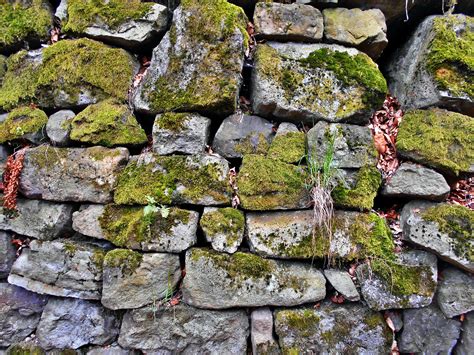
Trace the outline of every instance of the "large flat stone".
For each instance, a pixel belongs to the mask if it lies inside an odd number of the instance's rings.
[[[451,318],[474,310],[474,276],[463,272],[454,268],[450,267],[441,272],[437,295],[437,302],[440,309],[446,317]]]

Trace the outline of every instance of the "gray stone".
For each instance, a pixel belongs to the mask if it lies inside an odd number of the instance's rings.
[[[2,176],[4,171],[7,159],[9,155],[9,151],[8,150],[5,146],[1,145],[0,146],[0,176]]]
[[[76,349],[87,344],[102,345],[112,341],[118,334],[120,324],[116,314],[93,302],[71,298],[59,299],[54,298],[49,300],[44,310],[36,333],[41,346],[46,349],[51,349],[56,348],[63,349],[65,348]]]
[[[267,354],[271,355],[281,354],[278,344],[273,335],[273,315],[271,310],[267,307],[263,308],[259,308],[251,312],[251,335],[252,351],[254,355]]]
[[[442,312],[433,304],[427,307],[418,309],[408,309],[403,311],[403,317],[404,327],[399,339],[398,345],[401,352],[406,353],[439,354],[450,354],[455,346],[460,334],[461,323],[459,321],[446,318]]]
[[[41,118],[45,120],[47,119],[47,114],[40,110],[32,110],[28,112],[23,111],[23,108],[18,108],[18,112],[14,110],[9,113],[0,114],[0,130],[10,133],[2,136],[1,143],[11,142],[16,143],[23,141],[30,143],[33,145],[40,145],[46,141],[45,124],[38,128],[23,129],[22,123],[24,122],[25,126],[28,124],[32,124],[33,120],[42,119],[38,117],[44,116]],[[32,114],[36,111],[41,111],[39,114]],[[10,123],[6,123],[7,119]]]
[[[383,12],[378,9],[372,9],[364,11],[358,8],[352,9],[338,8],[326,9],[323,11],[324,21],[324,31],[325,39],[331,42],[338,43],[350,47],[355,47],[369,55],[372,59],[377,59],[388,44],[388,40],[386,35],[387,29]]]
[[[432,301],[436,290],[437,282],[437,260],[435,256],[424,251],[410,250],[396,255],[397,257],[394,262],[379,260],[374,260],[369,264],[363,264],[357,267],[356,274],[361,287],[361,293],[370,308],[378,311],[389,309],[418,308],[428,306]]]
[[[157,301],[165,297],[169,297],[173,291],[181,277],[180,260],[178,255],[168,254],[142,254],[128,250],[124,250],[117,249],[107,253],[104,262],[102,296],[101,301],[104,306],[110,309],[128,309],[139,308]]]
[[[323,16],[319,10],[311,6],[296,4],[264,3],[260,2],[256,4],[254,18],[255,32],[259,37],[271,40],[282,41],[291,41],[318,42],[322,40],[323,34]]]
[[[26,151],[20,183],[20,190],[26,197],[57,201],[64,201],[106,203],[112,201],[112,191],[115,186],[116,178],[119,171],[128,160],[129,154],[126,148],[107,149],[102,147],[80,148],[56,148],[48,146],[40,146]]]
[[[435,171],[417,164],[406,162],[401,164],[401,165],[395,173],[385,185],[382,191],[382,195],[389,197],[401,197],[415,199],[423,199],[437,201],[441,201],[445,199],[450,192],[450,188],[443,176]]]
[[[41,294],[88,299],[100,299],[102,284],[102,262],[106,251],[89,244],[68,239],[58,239],[53,241],[43,241],[35,240],[31,242],[29,248],[24,249],[13,265],[8,279],[9,283],[16,285]]]
[[[468,355],[472,354],[472,349],[474,349],[474,312],[471,312],[466,315],[464,322],[462,324],[462,333],[460,338],[455,349],[455,355]]]
[[[148,307],[127,311],[124,316],[118,342],[123,347],[143,350],[148,354],[171,354],[176,353],[189,355],[198,353],[221,354],[245,354],[247,349],[247,339],[249,331],[249,321],[245,310],[214,311],[192,308],[182,303],[172,308],[162,307],[155,309]]]
[[[403,322],[402,311],[392,310],[388,310],[390,311],[385,311],[384,314],[385,315],[390,318],[393,324],[396,333],[397,332],[398,333],[403,327]]]
[[[432,106],[443,107],[469,115],[474,117],[474,101],[469,91],[472,84],[469,80],[471,73],[462,69],[466,64],[459,61],[456,53],[452,53],[446,58],[441,57],[441,63],[434,63],[434,67],[430,67],[430,53],[432,53],[432,43],[436,40],[445,41],[445,36],[450,36],[452,48],[459,48],[460,56],[464,47],[461,43],[469,43],[461,38],[473,30],[469,17],[459,14],[451,17],[431,16],[424,20],[401,49],[396,52],[387,69],[390,79],[390,92],[397,97],[402,106],[406,109],[421,108]],[[446,27],[447,34],[440,34],[436,28],[441,28]]]
[[[205,249],[190,249],[186,255],[186,276],[183,282],[183,301],[190,305],[202,308],[215,309],[222,309],[236,307],[256,307],[269,305],[280,306],[291,306],[319,301],[325,297],[325,279],[321,272],[310,265],[295,262],[279,261],[264,259],[252,254],[239,252],[231,255],[220,253]]]
[[[198,114],[188,113],[179,114],[173,113],[164,113],[156,116],[153,127],[153,151],[158,154],[162,155],[177,154],[203,154],[208,143],[211,120]]]
[[[251,116],[240,113],[237,113],[224,119],[215,136],[213,143],[213,147],[217,153],[226,158],[240,158],[245,154],[266,154],[273,137],[273,124],[268,121],[257,116]]]
[[[284,43],[269,42],[257,46],[255,57],[255,68],[252,73],[251,83],[253,112],[261,117],[274,118],[285,121],[313,123],[320,120],[325,120],[331,122],[344,122],[362,124],[368,123],[368,119],[373,111],[382,105],[387,90],[385,81],[376,64],[365,54],[354,48],[346,48],[341,45]],[[377,82],[377,87],[362,80],[354,72],[352,77],[340,74],[345,71],[344,67],[338,72],[333,71],[321,58],[331,58],[336,62],[340,56],[347,58],[347,65],[359,65],[362,72],[369,73]]]
[[[103,214],[105,209],[105,205],[90,205],[81,205],[78,211],[74,212],[72,218],[72,226],[73,230],[83,235],[95,238],[101,239],[105,239],[104,232],[103,234],[99,219]]]
[[[305,308],[283,309],[275,311],[275,328],[283,354],[295,349],[302,354],[344,354],[348,353],[361,354],[389,354],[392,341],[392,334],[380,313],[375,312],[359,303],[341,304],[335,304],[328,302],[323,302],[319,308]]]
[[[437,293],[437,302],[439,307],[446,317],[451,318],[474,310],[474,276],[450,267],[442,271]]]
[[[12,236],[9,232],[0,231],[0,279],[7,277],[10,272],[12,264],[15,260],[16,256],[16,249],[12,243]]]
[[[47,302],[47,297],[38,295],[16,286],[5,283],[0,283],[0,347],[6,347],[14,343],[22,341],[36,329],[41,316],[43,309]]]
[[[403,231],[403,238],[407,241],[434,253],[442,259],[456,266],[472,273],[474,272],[474,262],[472,258],[472,251],[474,247],[474,241],[472,237],[472,221],[474,212],[464,207],[444,204],[438,204],[422,201],[411,201],[404,206],[401,215],[401,224]],[[446,230],[434,221],[426,220],[424,216],[427,212],[441,209],[446,209],[446,217],[455,224],[452,229],[447,225]],[[466,215],[470,217],[455,217],[461,211]],[[460,238],[458,233],[463,233]]]
[[[137,350],[132,350],[124,349],[115,343],[113,343],[113,344],[100,347],[92,347],[87,350],[86,355],[140,355],[141,353]]]
[[[12,218],[0,212],[0,229],[11,231],[18,234],[43,240],[49,240],[64,236],[71,231],[72,213],[75,206],[68,204],[61,204],[38,200],[31,200],[18,198],[17,203],[18,215]]]
[[[360,168],[366,165],[375,165],[377,158],[374,142],[369,128],[360,126],[343,124],[330,124],[322,121],[317,123],[314,127],[310,129],[307,135],[308,147],[308,152],[311,158],[317,162],[322,163],[329,147],[328,132],[334,139],[334,147],[333,166],[339,168]]]
[[[346,299],[350,301],[360,301],[360,296],[349,273],[345,271],[341,270],[333,269],[324,269],[324,274],[329,282],[335,289],[338,292]]]
[[[48,137],[53,145],[60,146],[67,146],[70,141],[70,136],[71,128],[70,124],[72,120],[75,116],[74,112],[70,110],[60,110],[49,117],[46,127],[46,132]]]

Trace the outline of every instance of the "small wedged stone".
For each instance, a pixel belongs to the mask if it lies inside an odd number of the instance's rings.
[[[274,118],[285,121],[313,123],[320,120],[332,122],[344,122],[362,124],[368,123],[368,118],[375,109],[381,107],[387,91],[386,81],[375,63],[365,54],[354,48],[346,48],[340,45],[320,44],[306,44],[269,42],[265,44],[258,44],[255,56],[255,67],[252,73],[251,85],[252,89],[252,106],[255,114],[267,118]]]
[[[403,231],[403,238],[407,241],[425,249],[435,254],[445,261],[454,265],[471,273],[474,273],[474,235],[472,229],[474,225],[474,211],[462,206],[444,204],[438,204],[422,201],[411,201],[404,206],[401,215],[401,224]]]
[[[224,119],[216,134],[212,145],[216,152],[226,158],[240,158],[245,154],[260,154],[265,155],[273,138],[273,124],[266,120],[257,116],[251,116],[240,113],[236,113]]]
[[[270,40],[285,41],[320,42],[323,36],[323,17],[320,11],[314,7],[305,5],[296,4],[267,3],[259,2],[255,6],[254,19],[255,31],[258,37]]]
[[[171,308],[161,307],[156,310],[150,306],[125,312],[118,342],[123,347],[143,350],[147,353],[160,354],[168,354],[177,353],[189,355],[199,353],[224,354],[245,354],[247,350],[247,339],[249,331],[249,320],[245,310],[213,311],[193,308],[182,303]]]
[[[98,304],[88,301],[78,299],[64,298],[52,298],[48,302],[43,312],[36,334],[40,344],[45,349],[76,349],[87,344],[102,345],[110,342],[118,335],[120,322],[117,315],[113,312],[104,308]]]
[[[462,324],[462,331],[461,336],[459,340],[455,349],[455,355],[469,355],[474,347],[474,312],[471,312],[466,315],[464,322]]]
[[[347,353],[361,353],[382,354],[390,352],[393,336],[382,315],[364,306],[360,303],[340,304],[335,304],[328,302],[323,302],[319,308],[276,309],[275,314],[275,330],[283,353],[327,354],[332,353],[342,354]]]
[[[323,271],[325,276],[329,282],[334,288],[338,292],[346,299],[350,301],[360,301],[360,296],[349,273],[343,270],[331,269],[327,269]]]
[[[253,310],[250,317],[251,321],[251,336],[252,350],[253,354],[267,354],[272,355],[281,354],[278,344],[273,335],[273,314],[269,307],[261,308]]]
[[[26,290],[22,288],[2,282],[0,285],[0,309],[1,313],[0,320],[0,347],[6,347],[17,342],[23,341],[27,336],[34,332],[39,322],[43,310],[48,300],[47,296],[42,296]]]
[[[37,146],[46,140],[45,129],[45,125],[47,124],[48,118],[45,112],[37,108],[25,107],[19,107],[6,114],[0,114],[0,143],[14,142],[27,142]]]
[[[17,206],[18,214],[13,217],[5,215],[4,212],[0,212],[0,229],[7,230],[22,235],[42,240],[49,240],[64,236],[73,230],[71,229],[72,215],[74,206],[70,204],[62,204],[46,201],[17,198]]]
[[[194,248],[186,252],[186,275],[183,282],[183,301],[187,304],[201,308],[214,309],[222,309],[236,307],[254,307],[270,305],[281,306],[290,306],[319,301],[325,297],[325,278],[319,270],[313,268],[309,265],[296,262],[278,261],[262,258],[253,254],[240,252],[230,255],[216,252],[211,250]]]
[[[394,261],[379,259],[374,259],[368,264],[362,264],[356,270],[357,278],[361,286],[361,293],[365,301],[369,307],[377,311],[389,309],[418,308],[427,306],[431,303],[435,293],[437,284],[437,258],[433,255],[422,251],[412,250],[396,254],[396,260]]]
[[[102,264],[105,253],[103,249],[90,244],[69,239],[58,239],[53,241],[43,241],[35,240],[31,242],[29,248],[24,249],[13,265],[8,279],[9,283],[22,287],[40,294],[96,300],[100,299],[102,286]]]
[[[437,293],[437,304],[446,317],[451,318],[474,310],[474,277],[472,274],[468,274],[454,268],[450,267],[441,272]]]
[[[383,188],[381,194],[388,197],[400,197],[414,199],[423,199],[437,201],[442,201],[446,198],[450,191],[450,187],[443,176],[435,171],[417,164],[407,162],[400,164],[400,166]]]
[[[210,131],[211,120],[195,113],[178,113],[168,112],[156,116],[153,127],[153,151],[159,155],[182,154],[203,154],[208,143]]]
[[[452,351],[460,335],[461,324],[458,320],[448,319],[444,315],[434,304],[427,307],[418,309],[408,309],[403,311],[403,320],[404,326],[399,338],[398,345],[401,352],[406,353],[441,354],[450,354]]]
[[[199,217],[198,212],[181,209],[173,207],[169,209],[169,214],[164,218],[160,212],[152,212],[145,217],[143,207],[133,206],[107,205],[85,205],[73,215],[73,229],[81,234],[95,238],[107,240],[117,246],[146,251],[152,251],[178,253],[183,251],[195,244],[197,240],[196,234]]]
[[[12,239],[13,235],[9,233],[4,231],[0,231],[0,279],[6,278],[9,274],[12,266],[16,258],[16,249],[12,243]]]
[[[57,148],[49,146],[40,146],[36,148],[28,149],[25,154],[24,165],[21,173],[20,188],[21,193],[29,198],[36,198],[55,201],[63,201],[105,203],[112,201],[112,191],[115,186],[117,175],[128,159],[129,153],[126,148],[120,148],[110,149],[102,147],[80,148]]]
[[[71,127],[70,125],[72,120],[75,116],[74,112],[70,110],[61,110],[49,116],[49,118],[46,127],[46,132],[48,137],[53,145],[62,147],[68,145],[70,141],[70,137]]]

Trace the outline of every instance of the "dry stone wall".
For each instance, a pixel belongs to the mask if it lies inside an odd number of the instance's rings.
[[[2,198],[11,202],[12,183],[19,188],[15,209],[3,208],[0,213],[0,354],[305,354],[472,353],[474,338],[474,214],[473,210],[474,136],[474,10],[468,1],[445,2],[447,14],[432,16],[431,1],[333,0],[312,1],[192,0],[147,2],[136,0],[5,0],[0,2],[0,173],[4,173]],[[404,113],[397,135],[385,136],[396,147],[401,164],[390,176],[379,170],[380,148],[371,133],[370,116],[383,108],[388,93],[399,98]],[[312,188],[325,161],[336,173],[325,185],[335,210],[327,228],[316,223],[313,206],[321,197]],[[402,32],[392,46],[393,33],[402,27],[405,10],[414,13],[414,33]],[[459,197],[460,179],[470,191]]]

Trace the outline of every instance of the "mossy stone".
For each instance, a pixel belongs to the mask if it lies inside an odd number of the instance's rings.
[[[288,132],[284,134],[277,134],[273,140],[268,151],[267,157],[282,161],[288,163],[298,163],[304,158],[306,150],[306,137],[304,132]]]
[[[3,122],[0,122],[0,143],[3,143],[24,138],[28,141],[28,136],[37,133],[43,129],[47,123],[48,117],[45,112],[39,109],[30,107],[20,107],[11,111]]]
[[[207,240],[211,242],[214,249],[219,251],[234,252],[241,242],[244,234],[245,224],[245,218],[243,212],[234,208],[228,207],[227,208],[209,209],[204,211],[202,218],[200,220],[200,225],[203,230]]]
[[[139,253],[128,249],[115,249],[106,253],[104,260],[104,267],[109,268],[120,268],[123,274],[132,274],[140,265],[142,261],[143,256]]]

